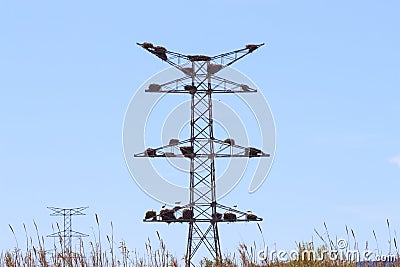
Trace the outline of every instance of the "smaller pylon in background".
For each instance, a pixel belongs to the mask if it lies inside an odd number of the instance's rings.
[[[47,236],[50,237],[62,237],[63,244],[63,248],[62,248],[64,252],[72,252],[72,238],[88,237],[88,235],[72,230],[72,216],[83,215],[87,215],[82,211],[89,207],[68,208],[64,208],[48,207],[47,208],[54,212],[49,215],[52,216],[63,216],[63,228],[64,229]]]

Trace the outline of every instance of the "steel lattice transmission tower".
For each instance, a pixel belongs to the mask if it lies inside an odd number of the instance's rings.
[[[83,215],[87,215],[83,211],[89,207],[68,208],[64,208],[48,207],[47,208],[54,212],[49,215],[52,216],[63,216],[63,230],[58,232],[53,233],[47,237],[62,237],[63,243],[63,252],[71,252],[72,246],[72,238],[77,237],[87,237],[88,235],[72,230],[72,216]]]
[[[230,157],[269,157],[270,155],[256,148],[237,145],[232,137],[221,141],[214,137],[213,126],[213,115],[212,94],[217,93],[246,93],[257,92],[254,88],[225,79],[216,75],[221,70],[251,53],[264,44],[251,44],[242,49],[237,50],[211,57],[202,55],[185,55],[170,51],[161,46],[155,46],[150,43],[137,44],[143,48],[184,73],[184,77],[162,84],[151,84],[145,92],[160,93],[178,93],[189,94],[191,99],[190,128],[190,138],[185,140],[171,139],[168,145],[156,148],[147,148],[144,152],[133,155],[137,157],[180,157],[190,159],[190,192],[189,203],[183,206],[177,206],[172,209],[164,209],[157,213],[153,211],[147,211],[144,221],[155,222],[187,222],[189,226],[186,255],[185,259],[186,267],[191,266],[191,261],[201,245],[204,245],[216,260],[221,260],[221,252],[218,228],[218,222],[228,222],[261,221],[262,219],[253,214],[240,211],[217,203],[215,173],[215,159]],[[180,153],[172,153],[170,148],[177,148]],[[182,214],[177,218],[176,214]]]

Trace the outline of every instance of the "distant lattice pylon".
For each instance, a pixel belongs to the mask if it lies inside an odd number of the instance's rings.
[[[72,252],[72,238],[88,237],[88,235],[72,230],[72,216],[83,215],[87,215],[83,211],[89,207],[68,208],[46,207],[54,212],[49,215],[52,216],[63,216],[63,228],[57,232],[47,236],[50,237],[61,237],[62,239],[63,249],[64,253],[65,251]]]

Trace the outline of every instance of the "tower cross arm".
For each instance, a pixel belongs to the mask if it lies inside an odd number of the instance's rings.
[[[222,67],[227,67],[231,65],[242,58],[253,52],[265,44],[263,43],[259,44],[249,44],[244,47],[246,48],[239,49],[229,52],[221,54],[211,57],[211,61],[218,63],[222,65]]]
[[[257,89],[251,87],[246,84],[242,84],[217,76],[213,76],[213,83],[211,83],[212,92],[217,93],[248,93],[257,92]]]
[[[207,87],[204,83],[194,86],[190,85],[192,78],[188,76],[184,76],[184,77],[176,79],[172,81],[162,84],[149,84],[149,85],[145,92],[156,93],[185,93],[192,94],[198,92],[203,92],[203,93],[211,91],[213,93],[247,93],[255,92],[258,90],[245,84],[236,83],[236,82],[216,76],[213,76],[213,80],[209,83],[211,87]],[[207,76],[198,75],[201,81]]]
[[[54,212],[49,215],[52,216],[61,216],[86,215],[86,214],[82,212],[84,210],[88,208],[88,207],[69,208],[64,208],[50,207],[46,207],[49,209]]]
[[[167,145],[155,148],[148,148],[144,151],[133,155],[135,157],[142,157],[161,158],[165,157],[188,158],[208,158],[212,157],[217,158],[230,158],[228,157],[240,158],[270,157],[270,154],[265,152],[260,149],[252,147],[245,147],[234,143],[234,140],[229,138],[230,139],[223,140],[213,139],[212,141],[209,139],[196,140],[196,143],[201,146],[203,146],[211,142],[217,147],[216,151],[212,154],[199,152],[194,151],[191,145],[190,139],[180,141],[176,139],[171,139],[169,144]]]
[[[141,47],[169,64],[174,67],[184,72],[185,72],[185,70],[183,66],[190,61],[189,56],[167,50],[165,47],[161,46],[156,46],[151,43],[147,42],[143,42],[145,43],[137,43],[137,45],[141,46]]]
[[[224,141],[216,139],[214,140],[214,144],[218,144],[220,145],[215,152],[215,157],[218,158],[226,158],[231,157],[231,158],[235,157],[244,158],[265,157],[269,157],[271,156],[270,154],[265,152],[260,149],[253,147],[246,147],[239,145],[235,144],[234,140],[230,138],[229,138],[225,140]]]
[[[191,77],[187,76],[184,76],[184,77],[173,80],[166,83],[160,84],[153,84],[155,83],[149,84],[149,85],[145,92],[156,93],[190,93],[192,89],[193,90],[197,88],[192,86],[186,86],[191,83]]]
[[[73,237],[88,237],[89,235],[76,231],[72,230],[70,231],[61,231],[55,232],[49,235],[46,236],[49,237],[63,237],[70,234],[72,238]]]

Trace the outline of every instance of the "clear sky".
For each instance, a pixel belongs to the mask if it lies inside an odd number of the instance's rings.
[[[30,234],[34,234],[33,219],[38,223],[40,235],[50,234],[56,219],[50,216],[46,206],[66,207],[89,206],[88,215],[74,219],[74,229],[93,235],[94,213],[99,215],[103,235],[111,233],[110,220],[114,225],[114,240],[125,240],[129,248],[143,251],[148,236],[155,243],[157,229],[172,252],[179,257],[183,256],[187,231],[184,225],[142,224],[145,209],[159,209],[161,204],[144,194],[133,181],[125,165],[122,147],[122,125],[126,109],[137,88],[152,75],[168,66],[136,46],[136,42],[149,41],[183,53],[213,55],[242,47],[248,43],[266,42],[265,46],[236,64],[236,68],[251,78],[266,96],[275,118],[277,137],[276,157],[267,180],[257,192],[248,195],[247,190],[250,179],[245,177],[229,196],[222,199],[228,205],[236,204],[243,210],[251,209],[265,219],[262,223],[266,244],[292,250],[295,241],[311,241],[315,228],[322,233],[325,221],[332,236],[345,237],[345,225],[354,230],[360,244],[373,241],[372,228],[376,231],[382,249],[387,245],[386,219],[390,219],[392,231],[400,229],[399,199],[400,175],[400,51],[400,4],[397,0],[377,1],[370,0],[300,1],[269,0],[263,1],[203,1],[199,2],[175,1],[38,1],[1,0],[0,5],[0,182],[0,251],[14,247],[15,242],[7,224],[13,225],[20,247],[25,241],[22,223],[26,224]],[[242,242],[263,244],[255,223],[240,225],[221,225],[222,252],[232,251]]]

